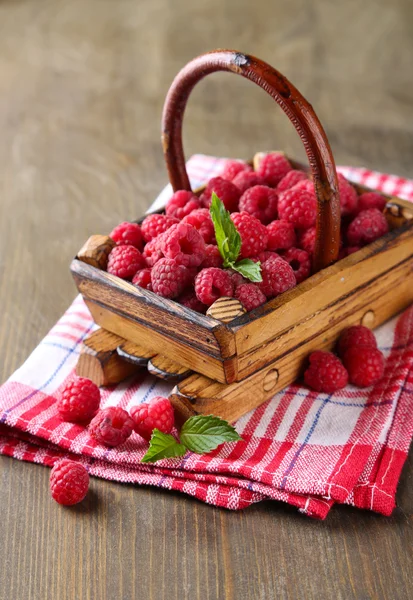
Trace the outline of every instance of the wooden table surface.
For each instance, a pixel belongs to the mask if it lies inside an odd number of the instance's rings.
[[[163,98],[174,75],[189,58],[214,47],[234,47],[265,59],[287,75],[311,101],[327,131],[338,164],[360,165],[413,177],[413,4],[407,0],[332,3],[328,0],[255,1],[123,0],[3,0],[0,4],[0,374],[3,382],[32,350],[76,295],[67,265],[89,234],[108,231],[119,221],[140,216],[166,181],[159,135]],[[413,597],[412,563],[413,459],[405,466],[397,496],[398,506],[391,519],[345,507],[335,507],[325,522],[310,521],[289,507],[274,502],[260,503],[239,514],[217,509],[176,493],[93,480],[88,500],[72,510],[64,510],[50,500],[48,490],[49,469],[2,457],[0,461],[0,503],[2,515],[0,554],[0,598],[22,600],[203,599],[405,599]],[[186,154],[197,152],[248,157],[256,150],[282,148],[302,159],[301,143],[287,119],[266,95],[246,81],[220,73],[201,83],[190,100],[185,129]]]

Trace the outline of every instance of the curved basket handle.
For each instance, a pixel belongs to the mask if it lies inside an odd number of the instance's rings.
[[[191,189],[186,169],[182,143],[182,124],[184,111],[190,93],[198,81],[209,74],[218,71],[226,71],[238,74],[252,81],[265,90],[281,107],[295,127],[303,142],[312,172],[316,191],[318,208],[316,225],[317,232],[313,266],[316,272],[336,260],[338,256],[340,235],[340,208],[337,175],[333,155],[325,133],[312,107],[292,84],[283,75],[266,63],[252,56],[229,50],[216,50],[198,57],[186,65],[175,78],[168,92],[164,105],[162,121],[162,139],[166,164],[173,189]]]

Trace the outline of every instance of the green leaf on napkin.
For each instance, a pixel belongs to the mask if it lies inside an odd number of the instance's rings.
[[[177,442],[177,441],[172,435],[163,433],[159,430],[155,428],[152,434],[148,451],[140,461],[145,463],[150,462],[154,462],[166,458],[170,458],[183,456],[187,450],[185,446]]]
[[[225,442],[243,440],[233,427],[226,421],[218,417],[211,415],[198,415],[189,418],[184,424],[181,430],[180,437],[182,443],[190,450],[197,453],[206,453],[210,452],[216,448],[221,444]]]

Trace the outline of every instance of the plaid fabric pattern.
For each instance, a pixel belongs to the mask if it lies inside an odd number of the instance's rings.
[[[146,443],[134,433],[124,445],[110,450],[92,439],[84,427],[61,421],[56,409],[56,399],[65,382],[72,377],[83,340],[95,327],[81,298],[77,297],[71,306],[27,360],[0,389],[0,453],[19,459],[50,466],[60,457],[69,456],[84,463],[90,474],[111,480],[156,486],[182,492],[214,505],[231,509],[241,509],[265,499],[280,500],[296,506],[302,513],[321,519],[325,518],[334,503],[345,503],[389,515],[394,508],[396,488],[413,433],[413,307],[376,330],[377,343],[387,359],[384,379],[371,389],[363,390],[350,386],[332,395],[318,394],[297,385],[290,386],[256,409],[238,420],[236,427],[244,441],[224,445],[209,455],[187,454],[184,458],[163,460],[154,465],[141,464],[140,459],[147,450]],[[102,406],[119,405],[127,409],[156,395],[167,395],[171,388],[167,384],[143,373],[118,385],[102,390]],[[349,178],[373,188],[413,200],[413,181],[361,169],[342,167],[341,171]],[[219,172],[224,160],[195,154],[187,164],[194,187]],[[171,194],[167,189],[156,202],[158,207]]]

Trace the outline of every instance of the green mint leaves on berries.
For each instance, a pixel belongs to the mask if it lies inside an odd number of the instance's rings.
[[[237,261],[241,248],[241,237],[230,217],[230,213],[226,210],[224,205],[215,193],[212,193],[212,199],[210,208],[210,212],[214,227],[216,240],[219,251],[223,260],[223,267],[230,268],[238,272],[244,277],[253,282],[261,282],[262,280],[260,263],[248,259],[244,259]]]
[[[180,433],[180,443],[172,435],[162,433],[158,429],[154,429],[150,442],[149,448],[141,462],[155,462],[164,458],[170,458],[183,456],[187,450],[197,453],[209,453],[225,442],[236,441],[242,440],[234,428],[226,421],[218,417],[211,415],[198,415],[189,418],[184,424]]]

